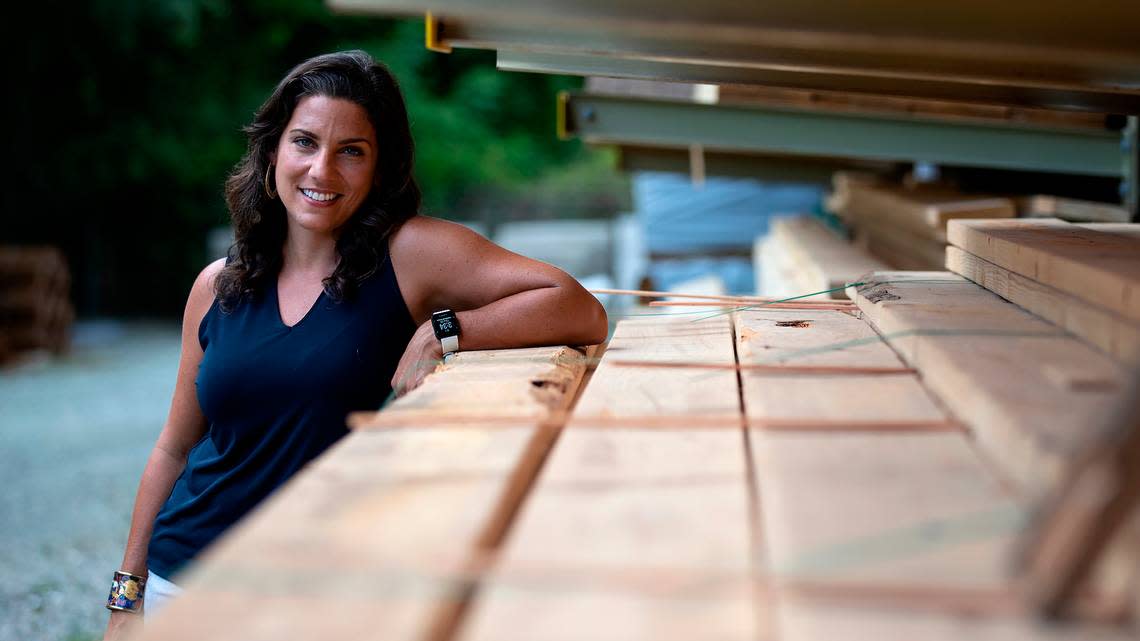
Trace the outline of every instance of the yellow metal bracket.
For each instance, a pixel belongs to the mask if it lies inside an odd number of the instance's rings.
[[[437,52],[448,53],[452,53],[452,47],[441,39],[442,27],[442,22],[431,12],[425,13],[425,45],[426,49]]]
[[[565,91],[559,91],[557,95],[556,116],[556,132],[559,140],[569,140],[573,137],[568,128],[569,116],[568,112],[570,96],[569,92]]]

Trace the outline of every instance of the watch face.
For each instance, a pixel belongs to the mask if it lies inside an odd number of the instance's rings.
[[[433,313],[432,318],[433,329],[437,337],[441,338],[451,336],[456,336],[459,332],[458,320],[454,312],[447,310]]]

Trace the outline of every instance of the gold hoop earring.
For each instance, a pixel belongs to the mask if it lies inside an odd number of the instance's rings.
[[[270,186],[270,175],[276,165],[271,164],[267,169],[264,181],[264,188],[266,193],[270,199],[276,199],[278,195],[276,191]]]

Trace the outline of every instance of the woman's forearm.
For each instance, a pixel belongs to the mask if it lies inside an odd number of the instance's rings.
[[[457,312],[460,328],[459,351],[496,349],[546,345],[589,345],[603,342],[609,330],[605,310],[596,299],[574,282],[569,286],[538,287],[504,297],[481,307]],[[417,329],[405,351],[391,380],[391,385],[398,395],[418,386],[443,355],[441,342],[435,337],[429,320]]]
[[[606,314],[600,303],[591,295],[578,287],[548,287],[529,290],[503,298],[482,307],[457,313],[461,330],[459,341],[461,351],[544,345],[588,345],[604,342],[608,329]]]
[[[168,497],[178,476],[182,473],[186,463],[186,456],[179,457],[156,445],[151,453],[140,481],[132,514],[131,524],[123,559],[120,569],[127,572],[145,576],[148,546],[157,514]]]

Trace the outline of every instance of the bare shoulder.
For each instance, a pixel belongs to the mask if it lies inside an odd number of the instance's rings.
[[[395,259],[398,255],[420,256],[437,252],[467,248],[476,248],[490,243],[486,239],[470,229],[458,223],[422,215],[417,215],[404,222],[390,240],[390,247]]]
[[[421,215],[417,215],[405,222],[395,233],[389,243],[391,258],[402,286],[408,284],[427,293],[441,284],[440,279],[453,279],[460,275],[472,275],[471,270],[478,268],[483,260],[504,251],[489,240],[461,224]]]
[[[186,316],[188,320],[195,319],[199,321],[204,317],[215,297],[215,284],[219,274],[225,266],[225,258],[221,258],[210,263],[200,272],[193,283],[186,307]]]
[[[485,258],[504,252],[488,240],[461,224],[421,215],[417,215],[405,222],[392,236],[389,243],[391,260],[405,303],[417,323],[426,320],[431,310],[444,306],[463,308],[465,301],[454,295],[455,290],[469,289],[480,280],[480,268],[489,262]]]

